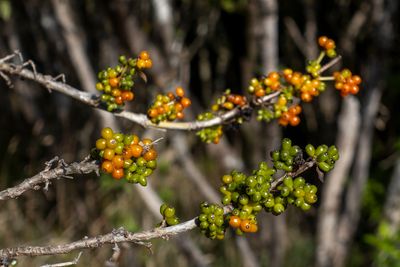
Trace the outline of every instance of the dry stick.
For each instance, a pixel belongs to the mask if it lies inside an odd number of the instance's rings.
[[[95,161],[89,161],[86,159],[80,162],[75,162],[70,164],[66,164],[63,159],[58,159],[60,158],[56,157],[55,158],[46,163],[46,168],[42,171],[34,176],[26,179],[18,185],[4,190],[0,192],[0,200],[6,200],[16,198],[23,194],[25,192],[29,190],[39,190],[42,184],[44,184],[43,190],[47,190],[49,183],[50,185],[51,180],[63,178],[72,178],[71,175],[76,174],[87,174],[93,172],[98,172],[98,166]]]
[[[113,244],[129,242],[149,247],[151,244],[144,242],[157,238],[161,238],[168,239],[168,238],[191,230],[197,227],[196,222],[197,217],[174,226],[163,228],[155,228],[151,230],[135,233],[129,232],[122,227],[104,235],[100,235],[90,238],[86,237],[80,240],[70,243],[59,245],[37,246],[25,246],[10,248],[0,249],[0,260],[11,259],[20,256],[41,256],[48,255],[65,254],[75,250],[87,249],[100,247],[106,244]],[[55,174],[48,176],[50,180],[67,175],[98,172],[98,166],[94,161],[88,162],[84,160],[83,161],[65,166],[61,163],[61,167],[55,169],[61,168],[61,171],[57,171],[57,177]],[[301,165],[297,171],[287,174],[296,176],[314,166],[315,162],[309,161]],[[270,186],[273,190],[286,176],[285,174]],[[31,184],[31,180],[37,179],[36,176],[40,176],[41,172],[39,174],[22,182],[24,183]],[[225,214],[231,212],[233,207],[230,205],[224,207]],[[48,179],[40,179],[41,183],[47,183]],[[9,189],[15,190],[21,185]],[[25,191],[31,189],[29,186]]]

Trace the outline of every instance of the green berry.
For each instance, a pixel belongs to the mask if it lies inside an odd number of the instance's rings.
[[[315,149],[313,145],[309,144],[305,147],[306,152],[310,157],[314,157],[315,153]]]

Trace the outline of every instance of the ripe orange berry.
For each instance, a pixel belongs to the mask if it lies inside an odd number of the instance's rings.
[[[152,66],[152,60],[150,59],[146,59],[144,62],[145,68],[151,68]]]
[[[131,149],[124,149],[122,153],[123,158],[126,159],[130,159],[132,157],[132,153]]]
[[[137,135],[133,135],[133,139],[131,143],[131,145],[135,145],[139,143],[140,140],[138,136]]]
[[[183,88],[181,87],[177,87],[175,91],[176,91],[176,95],[180,97],[183,97],[185,93]]]
[[[254,233],[258,231],[258,227],[257,224],[252,223],[250,226],[249,232],[252,233]]]
[[[353,94],[357,94],[359,91],[359,87],[356,85],[352,85],[350,88],[349,93]]]
[[[181,100],[181,103],[184,108],[189,107],[191,104],[191,100],[189,98],[185,97],[184,96]]]
[[[124,171],[121,167],[120,169],[114,169],[112,173],[112,177],[115,179],[119,180],[120,179],[124,176]]]
[[[301,95],[301,99],[305,102],[311,102],[312,100],[312,96],[308,93],[302,93]]]
[[[123,168],[124,164],[124,160],[123,156],[119,155],[116,155],[112,160],[113,165],[114,169],[118,169]]]
[[[161,106],[157,108],[158,115],[159,114],[164,114],[166,112],[163,106]]]
[[[322,47],[324,47],[327,41],[328,41],[328,37],[324,36],[322,36],[318,38],[318,44]]]
[[[357,85],[361,83],[362,81],[361,77],[357,75],[353,75],[355,76],[352,76],[352,78],[355,84]]]
[[[118,87],[119,83],[119,78],[112,78],[110,79],[109,80],[109,85],[112,87]]]
[[[241,221],[240,217],[233,215],[231,217],[230,215],[229,225],[234,228],[236,228],[240,227],[241,223]]]
[[[137,67],[140,69],[145,68],[146,64],[144,60],[140,59],[138,59],[137,62]]]
[[[119,96],[115,97],[115,103],[119,105],[121,105],[125,102],[124,101],[122,96]]]
[[[150,161],[156,159],[157,155],[157,154],[156,150],[152,149],[150,149],[150,150],[146,152],[143,156],[143,157],[146,161]]]
[[[150,57],[148,51],[144,50],[140,52],[139,57],[140,59],[145,60],[149,59]]]
[[[251,224],[249,220],[245,219],[246,220],[242,220],[240,224],[240,229],[244,232],[250,232],[251,226]]]
[[[175,103],[174,105],[176,113],[177,112],[181,112],[183,109],[183,107],[181,103]]]
[[[136,158],[140,157],[143,151],[143,147],[141,145],[135,144],[136,145],[131,145],[130,148],[132,156]]]
[[[295,126],[299,125],[300,122],[300,118],[297,116],[292,116],[289,121],[291,126]]]
[[[154,117],[158,116],[158,112],[157,109],[154,109],[152,108],[148,110],[148,115],[150,118],[154,118]]]
[[[167,95],[170,100],[174,100],[175,99],[175,95],[171,92],[168,92]]]
[[[335,43],[332,39],[328,39],[326,42],[324,48],[327,50],[336,48],[335,47]]]
[[[184,117],[184,113],[182,112],[177,112],[176,114],[176,118],[179,119],[183,119]]]
[[[270,74],[269,72],[268,78],[269,78],[274,81],[277,81],[279,78],[280,77],[278,73],[276,72],[271,72]]]
[[[111,161],[105,160],[104,162],[103,160],[101,167],[102,171],[106,172],[107,173],[112,173],[114,168],[113,169],[113,165]]]
[[[282,119],[288,121],[289,120],[291,116],[290,113],[286,112],[284,112],[281,116]]]
[[[282,118],[280,118],[278,122],[279,124],[283,126],[287,126],[288,124],[288,120],[286,120]]]
[[[132,101],[134,98],[134,93],[130,91],[124,91],[123,90],[122,95],[123,100],[128,101]]]
[[[255,95],[258,97],[262,97],[265,96],[265,90],[261,89],[259,89],[255,91]]]

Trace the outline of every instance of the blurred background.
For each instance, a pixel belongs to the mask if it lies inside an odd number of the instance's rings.
[[[182,222],[197,215],[201,201],[218,202],[217,189],[222,175],[234,169],[249,173],[260,161],[269,159],[269,151],[278,147],[282,137],[290,137],[297,145],[316,144],[337,144],[342,157],[323,185],[318,181],[314,172],[307,177],[319,187],[319,201],[309,212],[302,212],[292,207],[279,217],[261,213],[259,233],[238,237],[229,231],[224,241],[210,241],[196,230],[168,240],[153,240],[153,253],[143,246],[127,244],[120,246],[121,252],[118,262],[111,263],[112,246],[91,250],[85,250],[77,266],[299,266],[335,267],[348,266],[400,266],[400,124],[398,102],[400,98],[400,69],[398,0],[343,0],[327,1],[305,0],[159,0],[143,1],[121,0],[112,1],[0,0],[0,58],[18,49],[26,59],[34,60],[38,72],[54,76],[65,73],[67,83],[82,90],[95,93],[97,71],[116,65],[119,54],[135,56],[142,50],[149,50],[154,63],[146,83],[138,81],[135,88],[136,100],[126,108],[132,112],[145,113],[154,96],[159,92],[172,90],[179,85],[187,89],[193,103],[185,119],[194,120],[196,115],[210,108],[211,102],[228,88],[237,93],[245,93],[251,78],[285,67],[303,71],[307,60],[318,56],[317,37],[323,34],[333,38],[343,59],[334,69],[347,67],[364,78],[359,95],[342,99],[332,87],[311,103],[303,105],[302,122],[298,127],[281,128],[276,122],[265,124],[252,120],[237,130],[229,131],[217,146],[202,144],[194,132],[162,131],[148,130],[103,111],[95,110],[57,92],[52,93],[32,82],[12,77],[14,88],[10,88],[0,79],[0,191],[42,171],[45,162],[57,155],[68,162],[80,161],[90,152],[102,126],[108,126],[145,137],[164,138],[157,148],[159,152],[158,169],[150,178],[150,185],[145,188],[93,174],[54,182],[47,192],[28,192],[16,200],[3,201],[0,205],[0,247],[58,244],[108,232],[121,226],[131,231],[139,231],[153,228],[161,219],[158,208],[162,201],[175,207]],[[75,252],[67,255],[19,259],[19,266],[37,266],[71,260],[79,253]]]

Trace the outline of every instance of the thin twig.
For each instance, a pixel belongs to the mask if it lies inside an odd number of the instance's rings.
[[[326,64],[322,66],[320,70],[317,72],[320,74],[322,73],[331,67],[336,64],[340,61],[342,57],[340,55],[336,57]]]
[[[40,267],[63,267],[76,265],[78,263],[81,256],[83,252],[80,252],[76,258],[72,261],[59,263],[53,264],[49,264],[43,265]]]

